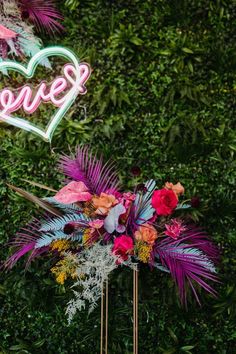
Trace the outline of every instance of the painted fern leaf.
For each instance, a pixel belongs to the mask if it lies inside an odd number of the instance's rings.
[[[120,184],[117,173],[114,167],[114,163],[112,162],[103,163],[103,157],[97,158],[96,153],[94,156],[89,150],[89,146],[79,147],[78,148],[75,156],[71,158],[67,156],[62,156],[60,162],[60,166],[65,175],[66,175],[71,179],[76,181],[80,181],[84,182],[91,192],[98,195],[102,192],[111,191],[109,192],[114,192],[118,189]]]
[[[50,232],[46,233],[41,236],[37,241],[35,247],[36,249],[48,246],[54,241],[57,240],[65,239],[66,240],[72,240],[71,236],[70,236],[66,234],[62,231],[60,230],[56,230],[58,231]],[[79,233],[77,232],[73,239],[74,240],[79,240],[82,238],[82,234],[81,232]]]
[[[44,247],[39,250],[35,250],[35,246],[37,241],[41,236],[41,232],[39,230],[40,225],[40,221],[34,218],[33,221],[23,228],[17,233],[15,238],[8,243],[17,250],[8,258],[4,264],[6,268],[12,268],[18,260],[28,253],[30,253],[28,260],[26,265],[28,266],[30,262],[41,254],[47,252],[48,248]]]
[[[33,22],[38,31],[43,31],[48,33],[51,35],[64,29],[64,27],[57,21],[63,19],[63,17],[60,13],[56,8],[54,2],[51,0],[44,1],[46,0],[20,0],[20,4],[23,15]]]
[[[72,214],[76,212],[78,212],[82,210],[80,207],[75,204],[65,204],[58,202],[55,198],[51,197],[46,197],[42,199],[57,208],[61,210],[65,213]]]
[[[78,214],[74,213],[75,214],[68,214],[60,217],[56,217],[46,221],[41,225],[40,230],[42,232],[56,231],[63,230],[66,224],[74,222],[82,226],[80,227],[83,228],[87,226],[89,221],[92,221],[87,216],[81,213]]]
[[[169,270],[179,289],[179,291],[181,302],[186,304],[186,295],[187,287],[190,287],[194,294],[198,303],[200,303],[196,288],[196,283],[212,295],[216,295],[216,291],[205,281],[207,280],[218,281],[214,264],[211,258],[205,253],[201,249],[197,248],[197,242],[194,244],[181,243],[178,239],[177,241],[167,238],[159,243],[156,248],[156,254],[162,265]]]
[[[156,183],[154,180],[150,180],[145,183],[145,193],[138,192],[134,203],[134,215],[136,224],[140,225],[151,219],[155,211],[151,204],[151,200],[154,189],[155,189]]]

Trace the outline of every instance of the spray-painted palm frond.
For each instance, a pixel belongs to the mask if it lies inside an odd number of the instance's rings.
[[[61,216],[62,215],[61,211],[57,209],[48,203],[30,193],[20,188],[14,186],[10,184],[7,184],[7,186],[16,192],[23,197],[31,202],[32,202],[44,210],[48,212],[53,215],[57,216]]]
[[[41,48],[42,44],[41,40],[34,35],[33,28],[32,26],[22,20],[22,15],[19,6],[13,1],[3,1],[2,4],[2,11],[0,14],[0,21],[1,25],[12,31],[16,33],[16,37],[3,40],[1,40],[0,47],[0,56],[5,59],[8,55],[13,56],[20,56],[24,55],[30,57],[37,53]],[[50,68],[50,64],[48,59],[43,59],[40,64],[44,65]]]
[[[134,212],[133,210],[134,216],[134,220],[137,225],[140,225],[151,219],[155,211],[151,204],[151,200],[154,189],[155,189],[156,183],[154,180],[150,180],[145,183],[145,192],[138,192],[134,203]]]
[[[68,235],[64,233],[64,232],[60,230],[57,230],[53,232],[48,232],[42,235],[37,241],[35,247],[36,249],[48,246],[54,241],[56,240],[60,240],[64,239],[65,240],[80,241],[82,238],[83,232],[78,232],[78,230],[75,234],[71,235]]]
[[[117,190],[119,186],[119,180],[116,171],[112,162],[103,163],[103,157],[98,158],[90,152],[88,147],[86,146],[84,147],[78,147],[76,154],[73,158],[66,156],[62,156],[60,163],[61,168],[65,174],[71,178],[72,180],[84,182],[91,192],[98,195],[102,192],[108,191],[113,192]]]
[[[88,222],[92,220],[85,215],[81,213],[77,214],[75,213],[73,214],[68,214],[60,217],[56,217],[46,221],[41,225],[40,230],[42,232],[54,231],[63,230],[66,224],[71,223],[75,223],[82,228],[84,228],[88,226]]]
[[[209,257],[214,263],[218,263],[219,261],[219,250],[216,245],[215,245],[210,241],[207,233],[199,227],[194,225],[189,225],[187,230],[183,232],[181,237],[180,240],[181,243],[186,243],[191,244],[192,247],[196,247]]]
[[[28,259],[27,266],[32,259],[47,251],[48,249],[47,247],[43,247],[42,249],[35,250],[35,246],[37,241],[41,236],[41,232],[39,230],[40,225],[40,221],[36,219],[35,219],[30,223],[26,226],[27,227],[21,229],[16,235],[16,236],[10,243],[11,246],[16,248],[16,250],[12,256],[8,258],[6,262],[5,263],[5,267],[8,268],[12,268],[18,260],[26,254],[30,252],[32,252],[31,253]]]
[[[200,302],[195,286],[197,284],[213,295],[216,295],[216,291],[205,281],[208,280],[217,281],[218,279],[215,274],[215,268],[211,257],[203,252],[204,247],[202,239],[201,243],[202,249],[199,249],[198,245],[200,244],[198,241],[189,243],[185,243],[186,240],[184,236],[181,240],[174,240],[170,238],[165,239],[158,244],[156,248],[156,255],[164,267],[165,267],[169,270],[179,289],[181,301],[186,304],[186,289],[188,285],[191,288],[198,302]]]
[[[51,197],[46,197],[42,199],[52,205],[58,209],[62,210],[65,214],[74,214],[76,212],[80,212],[82,210],[78,205],[74,204],[66,204],[58,202],[55,198]]]
[[[50,35],[55,34],[55,32],[59,32],[65,28],[57,21],[64,19],[60,12],[56,8],[54,2],[50,0],[20,0],[20,4],[23,15],[33,22],[35,26],[38,31],[48,32]]]

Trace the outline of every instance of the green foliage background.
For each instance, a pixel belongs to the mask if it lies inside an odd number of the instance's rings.
[[[236,354],[236,281],[235,188],[235,163],[236,141],[235,133],[236,85],[236,5],[234,1],[178,0],[125,0],[116,1],[68,0],[59,2],[59,6],[65,17],[66,34],[50,42],[44,37],[44,45],[59,44],[73,49],[81,59],[89,62],[94,70],[87,86],[89,91],[70,112],[57,129],[51,146],[38,138],[10,127],[0,127],[0,203],[0,228],[1,260],[5,259],[9,253],[6,243],[24,223],[28,221],[30,215],[37,215],[38,211],[29,203],[8,190],[6,183],[15,184],[41,196],[46,193],[25,183],[22,178],[33,180],[58,189],[63,178],[56,168],[56,162],[61,151],[67,153],[79,143],[89,143],[107,158],[113,157],[117,162],[125,188],[131,188],[135,182],[130,175],[130,168],[137,165],[143,170],[138,182],[148,177],[154,177],[161,187],[165,180],[180,181],[185,186],[187,197],[198,195],[201,199],[201,207],[195,215],[220,247],[222,254],[221,264],[219,268],[222,284],[216,285],[220,296],[215,300],[202,292],[202,308],[191,300],[187,311],[180,307],[174,286],[168,275],[141,268],[139,299],[140,323],[139,352],[144,354],[201,353]],[[21,261],[10,273],[0,275],[0,315],[1,319],[0,342],[0,353],[64,354],[79,353],[93,354],[99,352],[99,330],[100,318],[99,307],[89,317],[86,312],[79,314],[69,328],[64,313],[66,302],[71,295],[67,288],[57,286],[49,270],[50,260],[45,258],[35,262],[26,272]],[[129,269],[115,272],[110,284],[109,353],[132,353],[132,275]]]

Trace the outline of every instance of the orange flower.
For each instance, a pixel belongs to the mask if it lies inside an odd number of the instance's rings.
[[[184,188],[179,181],[178,183],[174,185],[173,183],[167,182],[165,184],[165,188],[168,189],[173,190],[173,191],[176,195],[177,197],[182,194],[184,194],[185,189]]]
[[[97,196],[93,197],[92,202],[94,206],[96,209],[95,213],[98,215],[107,215],[110,209],[118,203],[118,200],[113,195],[104,193],[101,193],[99,197]]]
[[[135,239],[138,241],[143,241],[149,244],[149,245],[153,245],[158,236],[156,229],[151,225],[146,223],[142,225],[141,225],[137,231],[135,233]]]

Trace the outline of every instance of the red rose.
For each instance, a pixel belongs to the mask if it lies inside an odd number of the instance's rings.
[[[158,215],[161,215],[166,216],[171,214],[176,207],[178,203],[178,199],[173,191],[168,189],[164,188],[163,189],[154,191],[152,198],[152,205],[155,209]]]
[[[120,235],[122,236],[117,237],[114,242],[114,246],[112,250],[114,254],[121,258],[124,261],[128,259],[128,255],[133,253],[133,247],[134,249],[133,240],[131,237],[124,235]],[[121,263],[120,260],[119,263]]]

